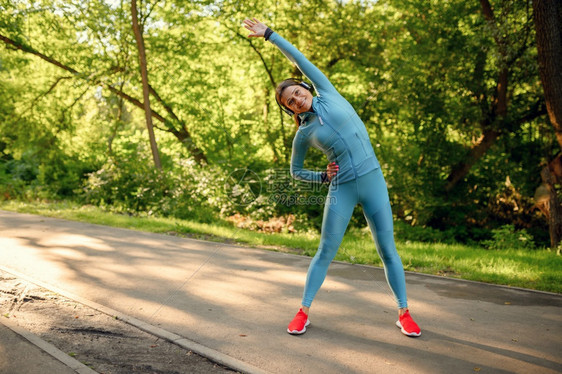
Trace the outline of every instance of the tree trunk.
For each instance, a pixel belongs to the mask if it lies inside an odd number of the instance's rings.
[[[547,109],[550,121],[554,127],[558,143],[562,149],[562,18],[562,2],[559,0],[534,0],[533,4],[536,34],[539,68],[540,75],[545,97]]]
[[[139,62],[143,87],[144,107],[147,129],[149,134],[150,144],[156,169],[162,169],[161,163],[155,138],[152,120],[152,112],[150,106],[150,97],[146,60],[144,41],[138,21],[138,17],[136,5],[136,0],[131,0],[131,7],[132,21],[133,31],[136,39],[139,56]]]
[[[554,128],[558,144],[562,149],[562,3],[558,0],[533,0],[533,5],[540,76],[543,88],[549,118]],[[547,206],[547,217],[552,248],[556,248],[562,238],[562,208],[555,187],[556,179],[554,174],[548,166],[541,171],[541,177],[549,192],[549,200]]]
[[[548,221],[550,238],[551,240],[551,248],[557,248],[562,238],[562,206],[558,198],[556,190],[554,186],[555,182],[548,164],[541,172],[541,178],[549,193],[549,198],[546,207],[546,217]]]

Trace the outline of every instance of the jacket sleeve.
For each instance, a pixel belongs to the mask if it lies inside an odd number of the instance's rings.
[[[312,83],[317,91],[319,96],[328,92],[337,92],[335,88],[324,74],[313,64],[295,47],[278,34],[273,32],[268,39],[272,44],[276,45],[285,56],[298,67],[298,68]]]
[[[291,176],[295,179],[315,183],[323,183],[328,182],[326,179],[325,173],[308,170],[303,168],[305,157],[309,147],[308,143],[298,131],[293,140],[292,152],[290,170]]]

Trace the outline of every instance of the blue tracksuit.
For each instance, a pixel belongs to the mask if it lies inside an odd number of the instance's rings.
[[[328,267],[338,250],[355,206],[361,204],[366,218],[371,229],[378,253],[383,261],[387,279],[397,301],[399,308],[407,307],[405,280],[403,266],[395,246],[393,232],[393,219],[385,181],[364,124],[348,101],[344,99],[320,70],[304,57],[304,55],[277,33],[272,33],[269,39],[288,59],[292,61],[313,84],[317,93],[312,102],[312,111],[300,114],[301,124],[293,140],[291,163],[291,176],[300,180],[319,183],[322,181],[321,172],[304,169],[304,161],[307,151],[310,146],[320,149],[327,157],[329,161],[339,165],[338,175],[331,181],[324,211],[321,238],[318,250],[309,267],[302,303],[305,306],[310,306],[326,275]]]

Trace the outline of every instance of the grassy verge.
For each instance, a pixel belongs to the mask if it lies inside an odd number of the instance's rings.
[[[492,251],[473,246],[412,242],[402,242],[398,240],[397,246],[406,270],[430,274],[540,290],[562,293],[562,257],[550,250],[535,250],[531,251],[515,250]],[[262,247],[269,249],[308,255],[314,255],[320,236],[313,234],[270,234],[239,229],[224,221],[209,224],[170,218],[134,216],[111,213],[94,206],[82,206],[69,202],[47,203],[26,203],[10,201],[0,202],[0,209],[86,222],[110,226],[151,232],[190,236],[202,239],[227,242]],[[375,250],[370,234],[364,230],[351,230],[346,235],[336,258],[341,261],[381,266],[382,264]]]

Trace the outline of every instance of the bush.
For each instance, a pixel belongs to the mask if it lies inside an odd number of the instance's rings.
[[[486,248],[492,250],[519,249],[530,250],[535,249],[535,244],[532,236],[524,229],[516,231],[514,225],[508,225],[500,226],[500,228],[492,230],[492,240],[486,240],[481,242]]]
[[[26,200],[30,198],[34,198],[39,187],[36,181],[39,165],[36,157],[31,152],[27,152],[22,155],[21,159],[14,159],[10,157],[9,159],[0,161],[0,198],[4,200],[19,199]]]
[[[394,221],[395,235],[396,239],[401,241],[424,242],[436,243],[438,242],[447,243],[452,242],[453,238],[450,237],[449,233],[429,227],[416,226],[412,226],[400,220]]]
[[[67,198],[72,197],[79,193],[82,181],[87,166],[75,158],[58,153],[53,152],[50,156],[48,160],[43,160],[39,166],[36,182],[44,192],[45,197]]]
[[[90,173],[84,184],[84,200],[88,203],[103,207],[107,207],[114,211],[136,214],[143,212],[165,216],[171,216],[183,219],[195,219],[201,222],[213,222],[223,210],[231,212],[231,204],[224,192],[224,173],[211,167],[198,167],[192,159],[178,160],[176,168],[160,170],[154,168],[152,160],[142,152],[138,152],[108,160],[104,166],[96,172]]]

